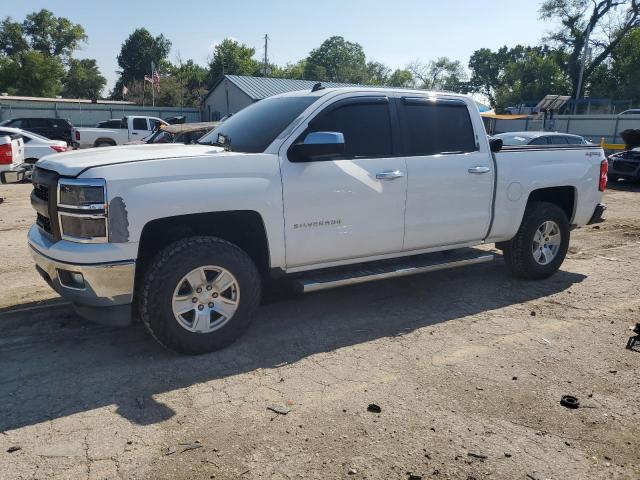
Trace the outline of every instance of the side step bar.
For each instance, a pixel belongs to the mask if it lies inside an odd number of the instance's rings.
[[[314,272],[308,276],[301,276],[294,281],[295,288],[302,293],[308,293],[337,287],[417,274],[481,263],[489,262],[494,259],[494,255],[485,251],[468,248],[420,255],[389,261],[390,260],[360,264],[356,267],[340,267]]]

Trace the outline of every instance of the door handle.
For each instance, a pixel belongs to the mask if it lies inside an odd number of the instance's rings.
[[[393,180],[399,178],[404,177],[404,173],[398,170],[394,171],[388,171],[380,172],[376,174],[376,179],[381,180]]]
[[[486,166],[475,166],[468,169],[468,172],[472,174],[482,174],[490,172],[490,168]]]

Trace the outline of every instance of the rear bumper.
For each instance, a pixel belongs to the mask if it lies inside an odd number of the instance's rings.
[[[596,207],[593,214],[591,218],[587,224],[589,225],[603,222],[604,220],[603,215],[606,209],[607,209],[607,205],[602,203],[599,203]]]

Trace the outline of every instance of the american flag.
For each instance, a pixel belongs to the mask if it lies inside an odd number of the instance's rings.
[[[160,92],[160,77],[158,69],[153,72],[153,80],[152,82],[156,91]]]
[[[144,77],[144,81],[150,83],[154,83],[152,78],[145,74]]]

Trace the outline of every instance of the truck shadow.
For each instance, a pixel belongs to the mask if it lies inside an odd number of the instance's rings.
[[[293,363],[312,355],[395,335],[408,333],[417,329],[547,296],[565,290],[584,279],[583,275],[561,271],[548,280],[537,282],[516,281],[509,277],[502,262],[489,264],[326,291],[305,296],[285,295],[267,302],[259,309],[256,320],[242,338],[224,350],[200,357],[179,356],[158,346],[139,325],[124,330],[88,324],[76,316],[70,307],[61,308],[59,300],[51,301],[56,307],[49,311],[46,302],[33,309],[23,308],[17,312],[0,310],[0,432],[115,404],[120,415],[139,425],[153,424],[171,418],[176,412],[154,400],[152,396],[199,383]]]

